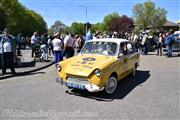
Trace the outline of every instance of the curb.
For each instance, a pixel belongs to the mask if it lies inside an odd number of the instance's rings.
[[[30,74],[30,73],[38,71],[46,68],[54,64],[54,62],[50,62],[50,63],[44,66],[33,69],[28,71],[28,70],[23,72],[19,72],[14,75],[12,74],[9,75],[7,76],[2,77],[4,76],[0,76],[0,81],[6,79],[14,77],[17,77]]]

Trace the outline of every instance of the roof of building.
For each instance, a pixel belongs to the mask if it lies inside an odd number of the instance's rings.
[[[169,21],[168,21],[162,26],[179,26],[179,25],[173,22]]]

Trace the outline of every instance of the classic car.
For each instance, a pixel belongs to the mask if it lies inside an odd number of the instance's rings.
[[[139,53],[135,52],[134,52],[132,43],[129,41],[124,39],[112,38],[105,38],[101,39],[94,39],[87,42],[86,42],[81,51],[78,55],[60,62],[56,67],[58,72],[59,79],[58,80],[61,84],[66,86],[69,88],[87,90],[90,92],[96,92],[104,90],[107,94],[111,94],[116,90],[117,86],[117,81],[122,79],[127,76],[131,74],[135,77],[137,67],[139,66]]]

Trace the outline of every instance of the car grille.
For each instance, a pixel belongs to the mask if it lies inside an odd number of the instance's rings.
[[[89,84],[89,81],[87,79],[78,77],[73,77],[71,76],[67,78],[68,81],[77,83],[82,84]]]

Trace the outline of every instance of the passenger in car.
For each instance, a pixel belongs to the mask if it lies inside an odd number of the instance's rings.
[[[127,50],[126,43],[121,43],[120,48],[121,50],[119,51],[125,55],[127,55],[128,51]]]

